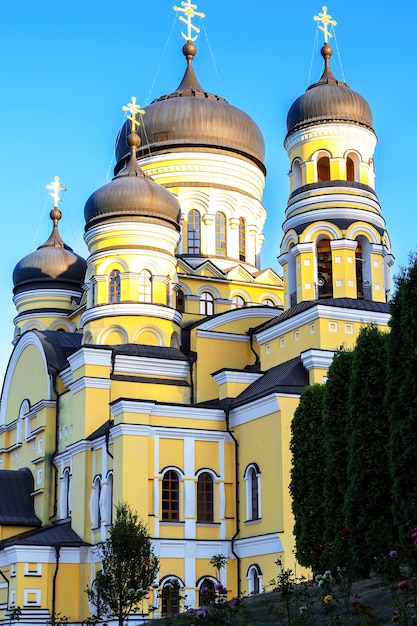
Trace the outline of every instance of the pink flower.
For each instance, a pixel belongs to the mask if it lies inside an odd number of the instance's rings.
[[[403,580],[398,583],[397,588],[400,590],[404,590],[408,588],[409,586],[409,584],[407,580]]]

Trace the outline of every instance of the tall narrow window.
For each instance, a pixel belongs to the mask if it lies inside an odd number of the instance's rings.
[[[208,315],[212,315],[214,312],[214,299],[211,293],[207,292],[202,292],[200,296],[200,314]]]
[[[94,529],[99,528],[101,520],[100,504],[101,486],[101,480],[100,476],[96,476],[93,483],[93,486],[91,502],[91,514],[92,528]]]
[[[205,578],[202,582],[199,588],[199,607],[205,606],[209,606],[209,605],[214,603],[215,599],[215,583],[211,579]]]
[[[200,254],[201,250],[201,218],[200,213],[194,209],[189,212],[188,217],[187,242],[188,240],[188,254]]]
[[[215,216],[215,232],[216,254],[217,256],[226,257],[226,215],[222,212],[217,212]]]
[[[333,296],[332,273],[332,257],[330,244],[330,240],[326,239],[324,240],[320,240],[317,244],[317,265],[318,269],[317,280],[318,298],[328,298]]]
[[[247,576],[249,584],[249,594],[254,595],[259,594],[261,590],[262,573],[258,565],[254,564],[249,568]]]
[[[142,270],[139,274],[139,302],[145,302],[147,303],[152,302],[152,278],[151,273],[147,270]]]
[[[254,468],[251,468],[250,472],[251,492],[251,519],[258,519],[259,517],[258,489],[258,484],[256,472]]]
[[[317,162],[317,176],[318,182],[330,181],[330,161],[328,156],[324,156],[319,158]]]
[[[63,472],[62,477],[60,499],[60,517],[63,519],[70,517],[71,513],[71,476],[69,468],[65,468]]]
[[[346,169],[347,181],[354,181],[355,179],[355,168],[353,160],[351,157],[347,157],[346,162]]]
[[[109,275],[109,289],[108,298],[110,303],[120,302],[121,293],[121,289],[120,270],[112,270]]]
[[[241,217],[239,220],[239,260],[244,262],[245,260],[246,262],[246,223],[245,219]]]
[[[214,520],[214,486],[212,477],[208,472],[204,472],[198,477],[197,486],[197,522],[208,523],[212,523]]]
[[[258,466],[255,464],[251,464],[246,469],[244,477],[246,482],[246,509],[247,521],[253,521],[261,519],[260,494],[260,472]]]
[[[179,489],[180,483],[178,475],[175,471],[171,470],[165,473],[162,480],[162,521],[179,521],[179,510],[180,494]]]
[[[180,288],[177,292],[176,301],[176,309],[180,312],[184,312],[185,310],[185,295],[184,293]]]
[[[180,611],[180,587],[179,582],[175,579],[169,579],[163,586],[161,595],[162,605],[162,616],[169,616],[178,614]]]

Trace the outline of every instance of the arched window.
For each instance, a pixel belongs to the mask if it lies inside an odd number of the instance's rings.
[[[208,606],[215,601],[215,584],[212,580],[208,578],[204,578],[199,588],[198,605],[199,607],[204,606]]]
[[[99,528],[101,520],[100,505],[101,484],[101,480],[100,476],[96,476],[93,482],[93,486],[91,500],[91,511],[90,509],[91,516],[92,528],[94,529]]]
[[[222,212],[217,212],[215,216],[215,239],[216,255],[218,256],[225,257],[227,248],[226,233],[226,215]]]
[[[176,309],[180,312],[185,312],[185,295],[183,291],[184,290],[179,289],[177,292],[176,301]]]
[[[276,306],[272,299],[269,298],[265,298],[261,303],[263,306],[267,306],[272,307]]]
[[[202,292],[200,296],[200,314],[206,315],[210,315],[214,314],[214,299],[212,294],[208,292]]]
[[[241,217],[239,220],[239,260],[243,262],[246,261],[246,223],[245,219]]]
[[[214,485],[213,478],[210,473],[204,472],[199,475],[197,482],[197,522],[204,523],[213,523],[214,519]]]
[[[261,518],[260,503],[260,472],[257,464],[253,464],[248,466],[245,472],[246,490],[246,509],[247,521],[257,520]]]
[[[317,242],[317,269],[318,267],[317,281],[318,299],[333,297],[332,272],[332,257],[330,244],[330,240],[324,239]]]
[[[353,161],[351,157],[347,157],[346,162],[346,173],[347,181],[354,181],[355,179],[355,166]]]
[[[162,520],[171,522],[174,521],[179,521],[180,490],[180,483],[178,474],[174,470],[169,470],[164,475],[162,481]]]
[[[232,298],[232,303],[231,308],[234,309],[241,308],[245,306],[246,304],[246,302],[242,296],[237,295]]]
[[[68,467],[64,469],[61,480],[60,506],[60,515],[61,519],[65,519],[71,516],[71,477],[70,470]]]
[[[110,303],[120,302],[121,294],[121,287],[120,270],[112,270],[109,275],[109,283],[108,298]]]
[[[293,189],[295,190],[301,186],[302,182],[302,176],[300,162],[297,160],[295,160],[292,165],[293,181]]]
[[[330,161],[328,156],[323,156],[318,159],[317,164],[317,178],[318,182],[330,181]]]
[[[259,566],[256,564],[250,566],[247,573],[248,585],[249,594],[253,595],[260,594],[262,587],[262,573]]]
[[[200,213],[194,209],[189,212],[188,217],[187,241],[188,243],[188,254],[200,254],[201,250],[201,218]]]
[[[139,283],[138,287],[139,295],[139,302],[144,302],[148,303],[152,302],[152,276],[149,270],[142,270],[139,274]]]
[[[109,472],[107,476],[107,486],[106,490],[105,509],[105,513],[106,517],[105,521],[106,525],[111,525],[113,520],[113,473]]]
[[[169,579],[163,584],[161,596],[162,606],[162,616],[169,616],[178,614],[180,611],[180,584],[177,579],[173,578]]]

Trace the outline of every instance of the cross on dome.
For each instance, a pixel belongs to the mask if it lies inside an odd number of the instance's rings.
[[[137,114],[141,115],[145,115],[145,110],[141,109],[139,105],[136,102],[136,97],[132,96],[131,102],[130,102],[122,107],[122,110],[132,114],[126,117],[131,121],[131,130],[134,134],[136,132],[136,128],[142,124],[136,118]]]
[[[186,41],[195,41],[200,30],[199,28],[195,26],[192,22],[192,18],[196,16],[203,18],[206,17],[204,13],[196,11],[197,7],[197,4],[192,4],[191,0],[187,0],[187,2],[183,1],[181,3],[182,8],[175,5],[172,9],[183,13],[188,17],[186,18],[182,15],[179,16],[179,20],[183,22],[187,25],[187,34],[181,33],[183,37]],[[196,34],[193,38],[192,34],[193,30]]]
[[[328,29],[328,24],[333,26],[337,25],[337,21],[333,20],[331,15],[327,14],[327,6],[322,6],[322,11],[324,12],[318,14],[318,16],[314,16],[314,20],[322,23],[323,25],[319,25],[319,29],[323,31],[324,35],[324,43],[328,43],[328,39],[332,37],[332,33],[330,33]]]
[[[63,187],[60,181],[58,176],[54,176],[54,181],[46,185],[46,189],[49,190],[49,194],[54,200],[54,208],[58,208],[58,203],[62,201],[61,197],[59,196],[59,192],[68,190],[64,187]]]

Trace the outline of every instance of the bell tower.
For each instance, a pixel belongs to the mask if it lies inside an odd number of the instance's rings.
[[[336,24],[323,6],[323,12],[314,18],[324,33],[324,44],[320,50],[324,61],[324,71],[319,81],[313,84],[292,104],[287,117],[287,133],[284,144],[290,161],[290,193],[285,213],[284,232],[279,259],[284,271],[285,309],[303,301],[340,298],[363,299],[386,303],[390,292],[390,268],[393,263],[390,242],[375,189],[374,152],[377,140],[373,127],[372,111],[366,100],[345,83],[335,79],[330,66],[332,49],[328,42],[331,35],[328,26]]]

